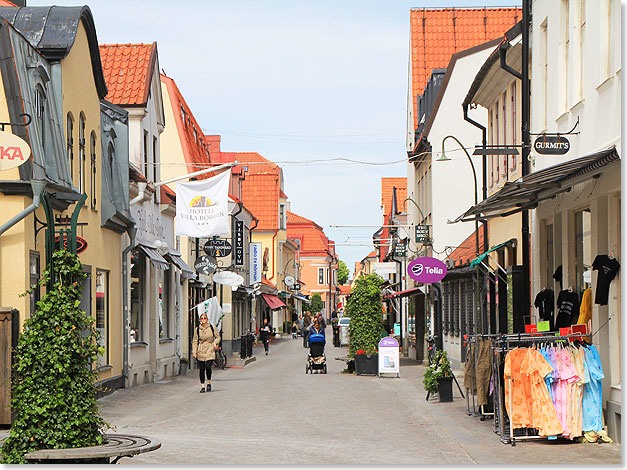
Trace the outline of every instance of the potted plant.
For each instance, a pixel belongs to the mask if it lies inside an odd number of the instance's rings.
[[[350,317],[349,332],[349,356],[355,357],[355,370],[358,375],[376,375],[378,371],[378,344],[381,338],[382,320],[381,287],[384,281],[378,274],[369,274],[358,279],[347,302],[345,316]]]
[[[437,350],[434,362],[429,366],[425,372],[423,379],[423,384],[426,391],[432,394],[438,393],[440,402],[449,402],[453,401],[452,385],[453,379],[453,372],[446,352]]]
[[[189,366],[189,362],[187,358],[180,358],[180,364],[179,375],[186,375]]]

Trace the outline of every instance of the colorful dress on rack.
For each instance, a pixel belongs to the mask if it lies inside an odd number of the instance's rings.
[[[505,407],[511,422],[513,428],[523,428],[532,427],[531,408],[531,383],[526,374],[526,370],[522,370],[523,361],[526,357],[528,349],[524,348],[515,348],[508,353],[505,359],[504,369],[505,401]]]
[[[563,427],[557,415],[546,384],[545,379],[548,376],[552,376],[553,370],[552,366],[538,350],[534,348],[529,348],[526,361],[523,366],[531,383],[531,397],[532,427],[537,429],[540,436],[552,436],[557,435],[563,432]]]
[[[582,435],[582,389],[586,379],[586,374],[585,367],[583,363],[583,351],[582,351],[572,346],[567,349],[570,352],[573,365],[577,372],[578,380],[571,384],[570,420],[569,422],[570,434],[570,439],[574,439],[574,438]]]
[[[583,384],[582,415],[582,428],[583,432],[590,431],[600,432],[603,428],[602,411],[602,386],[601,381],[604,377],[601,361],[598,351],[594,345],[590,345],[583,348],[584,356],[589,374],[589,382]]]
[[[563,436],[570,437],[570,413],[572,405],[572,384],[580,379],[570,357],[568,350],[564,348],[556,348],[556,355],[558,363],[559,379],[554,385],[555,407],[558,417],[564,429]]]

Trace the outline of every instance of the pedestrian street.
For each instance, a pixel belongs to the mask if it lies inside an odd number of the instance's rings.
[[[454,403],[439,403],[435,400],[426,401],[422,383],[423,367],[407,360],[401,363],[401,378],[382,378],[341,373],[345,363],[334,359],[346,355],[347,349],[326,345],[328,374],[305,374],[306,352],[300,339],[286,338],[271,344],[269,356],[263,355],[263,347],[255,346],[256,361],[240,369],[213,370],[212,392],[200,394],[197,370],[159,382],[120,390],[99,400],[100,411],[118,433],[146,435],[162,441],[162,447],[156,451],[120,460],[122,464],[375,464],[499,464],[620,463],[620,444],[580,444],[542,440],[519,443],[514,447],[502,443],[493,431],[490,418],[483,422],[466,414],[466,403],[455,389]]]

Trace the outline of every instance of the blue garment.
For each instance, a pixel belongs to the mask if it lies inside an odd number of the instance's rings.
[[[553,369],[554,373],[556,369],[556,364],[552,361],[547,347],[542,347],[540,350],[541,355],[546,359]],[[551,399],[554,403],[553,392],[551,385],[553,381],[553,373],[549,373],[544,379]]]
[[[588,382],[583,384],[582,415],[582,428],[584,432],[589,431],[601,431],[603,428],[602,411],[602,386],[601,381],[604,377],[600,356],[597,349],[594,345],[590,345],[584,348],[585,358],[585,364],[587,371]]]

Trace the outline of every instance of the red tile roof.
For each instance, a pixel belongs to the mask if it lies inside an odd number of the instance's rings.
[[[383,210],[384,218],[385,219],[391,215],[391,211],[393,188],[396,187],[397,209],[399,213],[403,211],[403,202],[407,196],[407,177],[394,177],[392,178],[381,178],[381,206]]]
[[[16,7],[17,5],[7,0],[0,0],[0,6],[12,7]]]
[[[420,9],[416,8],[410,11],[411,43],[412,92],[414,115],[414,129],[418,127],[417,104],[417,95],[422,94],[433,69],[438,68],[446,68],[453,54],[500,37],[522,18],[522,10],[518,8],[440,8],[432,9],[424,8]]]
[[[162,85],[164,85],[170,99],[176,127],[177,128],[188,172],[190,173],[207,168],[210,162],[209,155],[209,150],[200,126],[193,115],[190,109],[173,79],[162,74],[160,76]],[[196,177],[200,180],[214,176],[210,173]],[[166,125],[172,125],[171,122]],[[185,121],[182,120],[184,115]]]
[[[175,203],[176,199],[176,193],[166,185],[162,185],[160,188],[160,195],[161,199],[160,199],[162,203]]]
[[[351,291],[351,285],[341,285],[337,287],[339,287],[341,292],[340,291],[341,295],[346,295],[350,293]]]
[[[332,243],[326,236],[323,231],[322,227],[311,220],[307,219],[292,212],[287,211],[287,236],[291,239],[298,239],[301,243],[300,252],[302,256],[327,256],[326,251]]]
[[[138,106],[147,104],[151,81],[157,55],[156,41],[151,44],[123,44],[103,45],[99,46],[103,72],[106,82],[108,93],[105,99],[120,106]]]
[[[456,267],[468,265],[476,256],[476,233],[474,230],[447,258]],[[483,253],[484,235],[483,237],[484,231],[482,226],[479,227],[479,245],[480,253]]]

